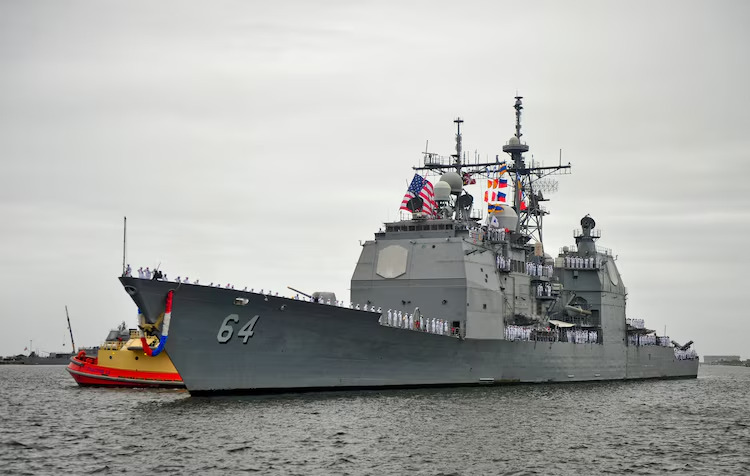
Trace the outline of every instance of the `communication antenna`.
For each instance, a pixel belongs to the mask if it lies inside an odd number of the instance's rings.
[[[459,116],[453,121],[457,126],[457,131],[455,139],[456,141],[456,153],[453,157],[455,158],[455,163],[457,167],[457,172],[460,176],[461,172],[462,146],[462,137],[460,128],[462,123],[464,122]]]
[[[127,223],[127,219],[125,215],[124,220],[124,225],[123,246],[123,253],[122,272],[122,276],[125,276],[126,272],[126,243]]]

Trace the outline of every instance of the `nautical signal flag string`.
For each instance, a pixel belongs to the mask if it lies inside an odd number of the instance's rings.
[[[496,178],[494,179],[489,179],[487,182],[487,188],[490,189],[505,188],[509,185],[507,179],[500,179]]]
[[[407,205],[410,200],[417,197],[423,198],[422,212],[431,216],[435,215],[437,208],[434,199],[434,189],[432,183],[417,174],[415,174],[401,203],[400,210],[405,210],[411,212]]]
[[[494,192],[485,191],[484,196],[484,201],[487,202],[491,201],[493,202],[497,201],[502,202],[506,202],[506,194],[502,192]]]
[[[526,210],[527,208],[525,193],[523,192],[522,183],[520,177],[520,176],[517,171],[516,176],[516,190],[521,190],[520,210]]]
[[[503,163],[498,166],[496,170],[490,170],[489,173],[490,176],[496,175],[498,178],[492,178],[488,179],[487,184],[487,188],[490,189],[505,188],[509,185],[507,179],[503,179],[502,177],[507,171],[507,164]]]

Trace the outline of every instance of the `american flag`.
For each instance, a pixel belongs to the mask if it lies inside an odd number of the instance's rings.
[[[400,208],[402,210],[410,211],[407,206],[408,201],[418,196],[422,198],[423,202],[422,211],[423,212],[431,216],[435,214],[436,208],[434,200],[434,191],[432,183],[417,174],[416,173],[402,201]]]

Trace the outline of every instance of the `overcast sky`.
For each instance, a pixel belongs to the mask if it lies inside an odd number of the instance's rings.
[[[750,354],[747,334],[747,237],[750,233],[749,156],[750,146],[750,4],[742,1],[438,2],[267,1],[203,2],[1,0],[0,15],[0,355],[20,353],[30,343],[40,351],[69,350],[64,308],[68,304],[77,345],[97,345],[120,320],[136,326],[136,308],[117,280],[122,264],[122,216],[128,216],[128,261],[134,268],[160,265],[170,275],[284,292],[287,285],[307,291],[329,290],[346,299],[361,240],[371,239],[383,222],[397,218],[399,204],[428,139],[431,152],[452,153],[455,116],[463,117],[464,149],[493,158],[513,132],[513,95],[525,96],[524,136],[536,161],[556,163],[560,148],[573,173],[559,177],[559,191],[549,197],[544,246],[552,255],[569,243],[581,217],[590,212],[603,234],[599,244],[613,249],[628,291],[628,314],[682,342],[694,338],[699,354]]]

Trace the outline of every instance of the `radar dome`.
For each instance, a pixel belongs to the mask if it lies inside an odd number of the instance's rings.
[[[543,258],[545,266],[546,265],[552,265],[554,264],[554,260],[549,254],[545,253]]]
[[[513,136],[509,139],[508,144],[509,145],[520,145],[520,141],[518,137],[514,136]]]
[[[454,172],[447,172],[441,176],[440,179],[441,182],[446,182],[450,187],[452,193],[456,194],[460,194],[463,188],[463,181],[461,177],[458,173]]]
[[[438,181],[434,187],[434,197],[436,201],[449,201],[451,192],[451,185],[446,182],[442,181]]]

